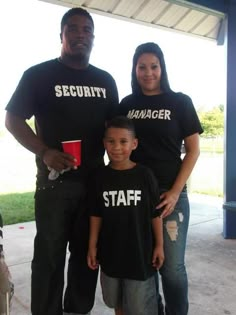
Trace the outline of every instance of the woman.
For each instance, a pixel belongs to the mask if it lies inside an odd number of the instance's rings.
[[[185,252],[188,226],[189,222],[189,204],[186,187],[186,182],[190,175],[199,156],[199,134],[203,132],[191,99],[183,93],[176,93],[171,90],[168,79],[164,57],[160,47],[154,43],[146,43],[137,47],[133,58],[132,77],[132,94],[122,99],[120,107],[120,114],[126,115],[134,121],[139,141],[139,145],[132,155],[132,160],[150,166],[159,182],[161,190],[161,202],[156,208],[162,208],[165,260],[163,266],[160,270],[165,301],[166,315],[186,315],[188,311],[188,283],[185,265]],[[181,148],[183,142],[186,152],[183,159],[181,159]]]

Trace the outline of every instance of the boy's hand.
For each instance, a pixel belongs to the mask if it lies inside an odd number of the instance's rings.
[[[164,251],[162,246],[158,246],[156,247],[155,247],[153,251],[152,264],[154,268],[159,269],[160,269],[163,264],[164,260]]]
[[[90,269],[94,270],[98,269],[99,265],[99,261],[98,263],[96,256],[97,256],[97,248],[89,248],[87,256],[87,261],[89,268],[92,268]]]

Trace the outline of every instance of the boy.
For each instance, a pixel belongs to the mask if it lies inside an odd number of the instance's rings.
[[[157,315],[157,294],[155,284],[155,270],[160,268],[164,260],[161,211],[154,208],[159,202],[159,192],[157,184],[151,172],[147,167],[136,164],[130,160],[130,155],[136,148],[138,144],[132,121],[125,117],[119,116],[108,122],[104,138],[104,145],[110,161],[109,165],[100,169],[95,180],[95,190],[94,199],[91,203],[90,234],[88,256],[88,264],[91,269],[97,269],[99,263],[101,267],[101,283],[104,300],[108,307],[114,308],[116,315]]]

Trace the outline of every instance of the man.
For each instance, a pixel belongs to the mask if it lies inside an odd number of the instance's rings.
[[[97,277],[97,272],[89,270],[86,260],[88,235],[88,215],[86,211],[86,205],[87,185],[90,174],[103,163],[104,150],[102,140],[104,129],[105,121],[112,116],[118,101],[118,94],[114,79],[107,73],[89,64],[89,60],[94,38],[94,26],[92,18],[88,12],[80,8],[74,8],[66,12],[61,21],[61,35],[62,48],[60,58],[48,61],[32,67],[24,72],[17,88],[7,106],[6,123],[7,128],[21,144],[36,155],[37,171],[37,177],[35,199],[35,214],[37,231],[34,246],[34,254],[32,264],[32,295],[31,306],[33,315],[62,315],[62,300],[64,285],[64,269],[67,244],[69,243],[70,255],[67,277],[67,286],[64,299],[64,314],[88,314],[93,306]],[[73,156],[62,152],[61,141],[82,139],[82,165],[75,169]],[[26,120],[34,116],[36,133],[29,127]],[[52,177],[52,172],[57,175]]]

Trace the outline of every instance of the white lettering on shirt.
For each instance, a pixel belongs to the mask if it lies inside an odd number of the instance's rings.
[[[89,97],[106,98],[106,88],[88,86],[84,86],[64,85],[56,85],[54,89],[55,89],[55,96],[58,97]]]
[[[141,190],[125,190],[127,191],[121,190],[117,190],[119,191],[104,191],[103,194],[104,203],[105,207],[125,206],[137,205],[138,201],[141,201]]]
[[[154,119],[167,120],[171,120],[170,115],[171,115],[171,111],[166,109],[154,110],[149,109],[137,110],[133,110],[135,109],[128,111],[127,117],[131,119]]]

